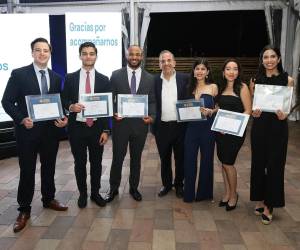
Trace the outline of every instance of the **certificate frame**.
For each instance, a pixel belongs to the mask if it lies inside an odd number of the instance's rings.
[[[35,95],[29,95],[25,96],[26,104],[29,118],[33,120],[33,122],[52,120],[54,120],[59,119],[64,117],[64,115],[61,102],[60,94],[56,93],[58,94]]]
[[[219,109],[215,117],[214,121],[212,125],[211,130],[227,134],[230,134],[236,136],[243,137],[244,133],[245,130],[250,116],[247,114],[229,111],[227,110]]]
[[[285,113],[287,114],[290,112],[292,101],[293,91],[293,87],[289,86],[268,85],[260,84],[256,84],[255,86],[252,110],[259,109],[265,112],[269,112],[276,113],[277,110],[281,110]]]
[[[121,117],[127,117],[129,118],[140,117],[140,118],[148,116],[148,95],[143,95],[123,94],[118,94],[117,97],[117,108],[118,116]],[[137,113],[133,111],[132,110],[134,104],[136,104],[134,108],[139,109]],[[139,106],[136,105],[140,104],[139,105]]]
[[[113,115],[112,92],[107,92],[109,93],[103,93],[85,94],[81,94],[80,97],[80,103],[84,105],[86,107],[85,108],[82,112],[82,117],[87,118],[93,118],[108,117],[112,117]]]
[[[207,120],[206,116],[203,115],[200,110],[201,107],[204,107],[204,100],[205,99],[201,98],[198,100],[193,99],[183,100],[178,100],[176,103],[176,108],[177,122],[181,122],[198,121],[202,121]],[[198,110],[199,112],[196,111]]]

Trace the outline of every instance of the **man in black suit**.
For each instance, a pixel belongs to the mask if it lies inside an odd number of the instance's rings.
[[[31,203],[34,195],[35,177],[37,154],[40,156],[41,168],[41,188],[43,207],[59,211],[64,211],[68,208],[54,199],[55,195],[55,185],[54,180],[56,160],[59,145],[60,127],[64,127],[67,122],[67,118],[50,121],[33,122],[29,117],[25,100],[25,96],[30,95],[52,94],[61,92],[61,77],[53,71],[46,67],[51,55],[51,47],[47,40],[43,38],[37,38],[31,44],[33,63],[27,66],[13,70],[5,90],[2,101],[3,108],[13,119],[15,126],[15,131],[20,170],[20,175],[17,198],[19,206],[19,214],[13,228],[14,232],[20,232],[26,225],[27,221],[30,217],[31,209]]]
[[[154,121],[155,117],[155,105],[154,82],[152,75],[151,75],[140,67],[143,56],[141,47],[135,45],[131,45],[128,50],[127,62],[127,66],[113,72],[110,80],[114,98],[114,108],[117,113],[117,94],[129,94],[148,95],[148,112],[149,116],[142,118],[122,118],[115,114],[113,122],[112,134],[113,150],[113,156],[110,175],[110,190],[106,198],[108,202],[112,201],[118,193],[118,189],[120,185],[122,168],[123,162],[127,152],[127,147],[129,142],[130,158],[130,172],[129,183],[130,187],[129,192],[132,197],[137,201],[142,201],[142,196],[138,190],[140,176],[141,162],[141,157],[148,131],[148,125]]]
[[[90,171],[91,192],[90,199],[95,202],[98,206],[105,206],[106,203],[99,193],[101,184],[103,145],[107,142],[109,129],[108,118],[83,118],[82,111],[85,106],[81,103],[80,96],[87,93],[102,93],[110,91],[109,83],[109,79],[95,70],[94,66],[97,59],[97,48],[92,42],[85,42],[79,46],[79,55],[82,62],[82,68],[75,72],[67,75],[65,80],[63,92],[63,104],[65,108],[70,111],[68,129],[71,149],[74,159],[76,180],[79,192],[78,207],[83,209],[87,204],[87,185],[86,181],[87,175],[86,167],[87,159],[87,150],[89,151]]]
[[[186,98],[186,87],[188,83],[188,75],[183,73],[176,72],[175,69],[176,62],[173,54],[167,50],[163,50],[159,56],[159,65],[162,72],[155,77],[155,91],[157,103],[157,117],[153,129],[161,162],[161,177],[163,185],[157,195],[161,197],[167,194],[172,189],[173,184],[176,190],[176,195],[179,199],[183,197],[184,161],[184,146],[185,124],[177,122],[176,109],[176,104],[177,100],[181,100]],[[172,151],[173,151],[175,162],[175,172],[174,185],[173,182],[172,166],[171,161]]]

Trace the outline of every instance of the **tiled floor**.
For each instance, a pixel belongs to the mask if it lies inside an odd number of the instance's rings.
[[[236,210],[228,212],[217,205],[222,193],[222,179],[217,159],[215,161],[215,172],[214,201],[206,201],[188,204],[176,198],[173,191],[165,197],[160,198],[156,195],[161,186],[159,160],[154,138],[149,134],[143,154],[140,190],[143,195],[143,202],[136,202],[128,195],[128,186],[129,160],[127,156],[124,164],[122,182],[118,198],[104,208],[100,208],[89,201],[87,208],[80,210],[76,204],[78,196],[73,169],[73,161],[68,141],[61,142],[56,171],[57,198],[68,204],[69,210],[65,212],[56,212],[43,208],[40,199],[40,179],[38,170],[36,176],[36,190],[33,203],[32,215],[28,226],[21,232],[15,235],[12,231],[12,226],[17,215],[17,206],[16,197],[19,174],[17,158],[11,158],[0,161],[0,249],[28,250],[35,249],[47,250],[58,249],[82,249],[86,250],[99,249],[163,250],[230,249],[300,249],[300,124],[293,122],[290,126],[290,137],[285,175],[286,207],[275,210],[275,218],[272,224],[268,226],[262,225],[258,217],[253,214],[254,204],[249,201],[249,185],[250,157],[249,134],[237,160],[239,202]],[[112,149],[110,141],[105,148],[103,163],[102,193],[107,192]]]

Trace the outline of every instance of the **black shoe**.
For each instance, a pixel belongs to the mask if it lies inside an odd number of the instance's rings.
[[[98,206],[103,207],[106,205],[106,201],[102,198],[100,194],[95,194],[97,195],[91,195],[91,198],[90,196],[91,201],[95,202]]]
[[[168,187],[162,186],[158,194],[159,197],[163,197],[164,196],[170,191],[171,191],[172,187]]]
[[[130,191],[129,192],[133,199],[137,201],[141,201],[142,200],[142,196],[137,189],[130,189]]]
[[[229,203],[227,203],[226,207],[226,211],[230,211],[235,209],[237,205],[238,199],[239,197],[237,193],[236,202],[233,206],[229,205]]]
[[[105,198],[106,203],[107,202],[109,202],[113,201],[113,200],[115,197],[116,196],[119,194],[118,189],[110,189],[110,190],[107,194]]]
[[[255,215],[260,216],[262,215],[264,211],[264,207],[259,207],[254,209],[256,210],[254,211]]]
[[[179,198],[183,198],[183,195],[184,191],[182,186],[177,186],[176,188],[175,186],[176,192],[176,197]]]
[[[87,196],[85,195],[80,195],[78,199],[78,202],[77,203],[79,208],[85,208],[87,205]]]
[[[227,206],[228,202],[229,201],[226,201],[220,200],[219,205],[217,206],[222,207]]]

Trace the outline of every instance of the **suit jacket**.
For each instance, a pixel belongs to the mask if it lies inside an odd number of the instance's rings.
[[[62,95],[62,99],[63,105],[66,110],[69,110],[70,105],[73,104],[78,103],[79,89],[80,74],[80,70],[77,71],[69,74],[67,74],[64,84],[64,87]],[[95,72],[95,78],[94,93],[103,93],[110,92],[110,86],[108,77],[96,71]],[[98,118],[96,122],[98,127],[101,131],[110,129],[109,128],[109,123],[108,118]],[[69,117],[69,123],[68,121],[70,128],[76,121],[76,119],[77,113],[73,112],[70,112]]]
[[[146,71],[142,69],[141,78],[138,89],[137,90],[137,94],[142,95],[148,95],[148,115],[152,117],[153,120],[155,120],[156,114],[156,103],[154,89],[154,81],[153,76]],[[114,108],[114,112],[117,112],[117,95],[120,94],[131,94],[130,85],[128,81],[127,67],[124,67],[120,69],[113,72],[111,78],[110,77],[111,86],[113,94]]]
[[[27,107],[26,105],[25,96],[30,95],[41,95],[39,84],[36,74],[34,70],[33,64],[30,65],[20,68],[13,70],[7,84],[3,97],[2,101],[2,105],[4,109],[12,118],[15,124],[16,134],[18,140],[18,136],[26,136],[27,138],[31,138],[35,136],[38,136],[45,132],[45,127],[48,127],[49,132],[53,136],[57,135],[59,137],[61,129],[55,126],[53,121],[49,121],[35,122],[32,129],[27,129],[22,125],[20,124],[24,118],[28,117]],[[50,81],[49,94],[57,93],[61,93],[61,84],[62,80],[60,76],[52,70],[48,69]]]
[[[161,74],[156,74],[155,77],[155,92],[157,105],[156,106],[156,116],[157,114],[156,120],[154,126],[154,132],[157,125],[157,124],[161,122],[162,100],[161,101],[162,95],[162,83]],[[189,78],[188,74],[177,72],[176,71],[176,75],[177,95],[177,100],[182,100],[187,99],[187,83],[188,85]]]

